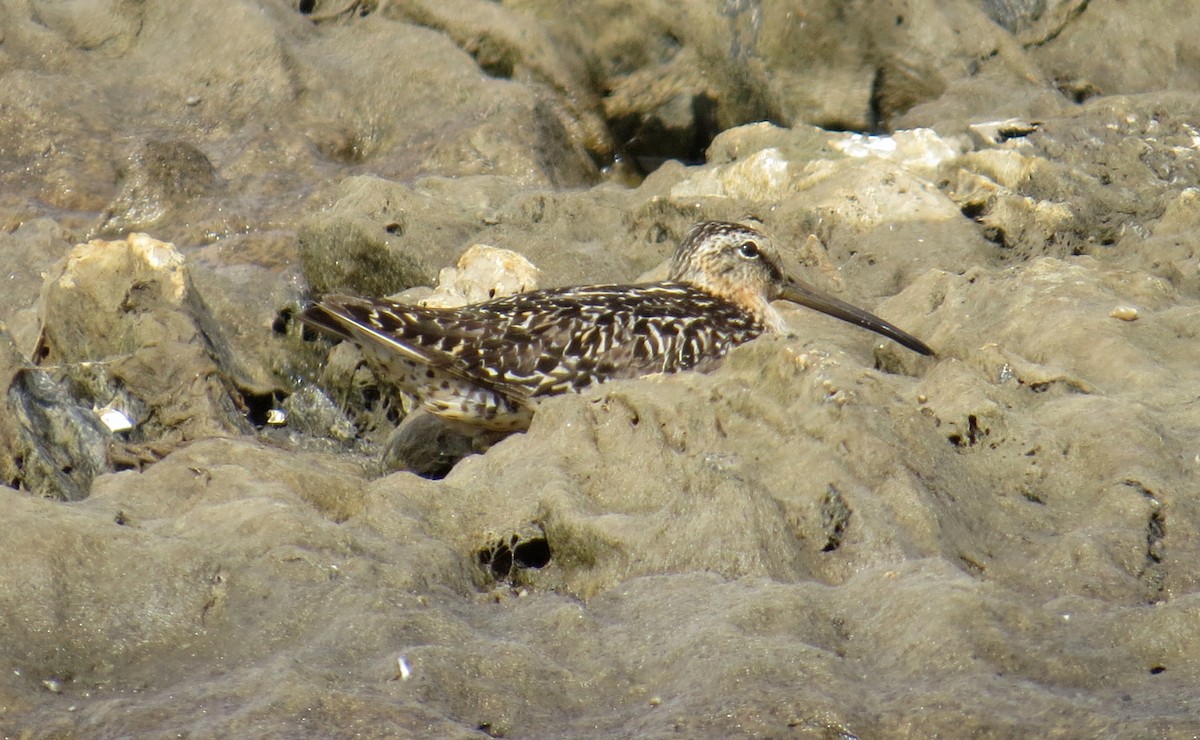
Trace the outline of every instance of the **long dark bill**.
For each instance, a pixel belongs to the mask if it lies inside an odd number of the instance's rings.
[[[886,321],[868,312],[822,292],[811,286],[796,280],[789,280],[781,292],[779,298],[805,306],[887,337],[912,350],[926,356],[934,356],[935,352],[923,342]]]

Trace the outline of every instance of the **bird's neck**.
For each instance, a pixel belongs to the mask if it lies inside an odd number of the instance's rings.
[[[789,332],[788,326],[780,313],[768,302],[764,302],[765,306],[765,314],[760,319],[768,332],[781,335],[787,335]]]
[[[750,310],[763,326],[766,332],[783,335],[788,333],[787,325],[780,313],[762,296],[757,295],[752,298],[755,304]]]
[[[681,281],[690,288],[720,299],[735,306],[742,311],[749,314],[769,333],[784,334],[788,333],[787,325],[781,315],[761,293],[740,286],[723,291],[714,290],[696,285],[687,281]]]

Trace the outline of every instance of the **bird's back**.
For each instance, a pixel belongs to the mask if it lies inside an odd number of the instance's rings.
[[[659,283],[633,286],[613,285],[579,287],[517,295],[460,309],[460,315],[483,326],[503,327],[503,334],[465,348],[459,360],[466,372],[503,384],[511,383],[527,389],[531,397],[582,389],[596,382],[692,369],[706,369],[717,362],[730,347],[761,334],[763,326],[739,307],[683,284]]]
[[[641,285],[603,285],[536,291],[454,309],[443,309],[343,296],[328,296],[305,312],[303,320],[354,341],[405,390],[422,399],[430,410],[444,416],[459,396],[469,401],[470,408],[454,408],[455,413],[473,414],[481,391],[496,395],[493,415],[499,417],[539,397],[583,389],[596,382],[690,369],[709,370],[731,347],[755,337],[764,329],[754,317],[729,302],[678,282]],[[431,407],[430,398],[442,398]]]

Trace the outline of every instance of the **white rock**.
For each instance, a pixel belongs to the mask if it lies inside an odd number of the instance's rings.
[[[537,289],[541,274],[537,267],[522,255],[514,251],[477,243],[469,248],[459,259],[456,267],[443,269],[439,274],[438,285],[431,294],[421,300],[421,304],[433,307],[451,308]]]
[[[776,148],[766,148],[738,161],[701,170],[691,177],[678,183],[670,189],[671,199],[687,199],[701,197],[723,197],[756,201],[779,201],[796,190],[795,178],[789,173],[789,163]]]

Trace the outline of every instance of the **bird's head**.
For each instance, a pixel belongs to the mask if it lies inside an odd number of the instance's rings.
[[[770,331],[786,334],[786,326],[782,318],[770,304],[772,300],[782,299],[806,306],[888,337],[921,354],[934,355],[933,350],[919,340],[877,316],[822,292],[786,274],[778,251],[768,236],[756,229],[745,225],[727,222],[710,221],[699,223],[690,229],[672,259],[669,275],[670,280],[687,284],[740,306],[752,314]]]

